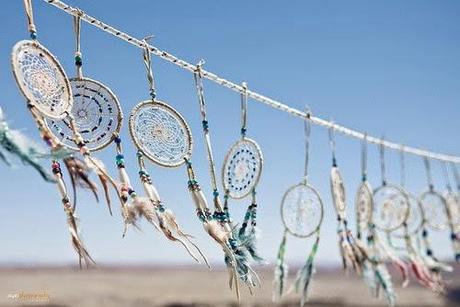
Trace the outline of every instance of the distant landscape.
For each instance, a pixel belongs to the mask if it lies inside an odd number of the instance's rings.
[[[209,272],[201,267],[175,266],[173,267],[102,267],[86,270],[69,267],[49,268],[36,268],[4,267],[0,269],[0,306],[63,306],[113,306],[117,307],[144,306],[237,306],[237,302],[233,294],[227,287],[227,272],[220,267]],[[308,306],[387,306],[383,299],[373,299],[361,279],[353,274],[345,274],[339,269],[319,268],[314,280]],[[460,306],[460,282],[459,265],[454,272],[445,276],[450,288],[446,296],[437,296],[422,288],[413,281],[406,289],[401,289],[397,274],[393,277],[398,297],[397,306]],[[240,306],[273,306],[271,299],[272,281],[273,275],[271,267],[260,267],[258,271],[263,282],[263,286],[251,295],[244,289]],[[289,293],[278,306],[299,306],[295,293]]]

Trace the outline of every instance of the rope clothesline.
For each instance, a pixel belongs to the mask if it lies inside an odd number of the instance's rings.
[[[254,91],[245,88],[241,85],[230,81],[211,72],[201,68],[202,77],[229,89],[240,93],[244,93],[250,98],[279,110],[301,118],[305,121],[308,117],[310,122],[317,125],[332,129],[336,132],[371,143],[381,145],[387,148],[431,159],[455,163],[460,163],[460,157],[446,154],[438,153],[385,140],[381,138],[370,136],[365,133],[348,128],[327,120],[308,114],[274,99],[268,97]],[[83,12],[78,8],[72,7],[61,1],[57,0],[43,0],[43,1],[56,7],[71,15],[75,16],[79,15],[82,20],[114,36],[140,48],[144,49],[146,46],[145,42],[107,24]],[[154,46],[147,44],[147,46],[151,53],[192,73],[196,71],[197,66],[175,56]]]

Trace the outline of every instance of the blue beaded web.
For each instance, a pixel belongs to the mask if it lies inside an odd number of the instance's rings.
[[[236,199],[243,198],[249,194],[257,184],[262,170],[263,160],[261,151],[258,145],[252,140],[248,138],[244,138],[233,145],[227,154],[223,168],[223,185],[229,196]]]
[[[71,89],[65,73],[57,59],[44,47],[35,41],[24,40],[19,42],[13,47],[12,58],[13,72],[19,87],[29,102],[41,112],[45,116],[58,119],[66,117],[72,106]]]
[[[187,124],[180,114],[168,105],[157,101],[144,101],[135,107],[132,112],[129,121],[131,134],[136,145],[150,160],[160,165],[168,167],[175,167],[185,163],[185,159],[190,157],[192,149],[192,138],[190,130]]]
[[[75,120],[76,128],[83,138],[86,145],[90,150],[99,150],[111,143],[114,133],[119,131],[121,127],[122,114],[118,100],[111,90],[99,82],[86,78],[80,79],[70,79],[74,101],[71,112]],[[68,119],[62,120],[47,120],[47,124],[55,136],[60,140],[63,145],[75,150],[79,149],[75,144],[74,135]]]

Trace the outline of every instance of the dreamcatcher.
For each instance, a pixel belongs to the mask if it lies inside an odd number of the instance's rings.
[[[305,152],[306,150],[304,176],[301,182],[289,188],[284,195],[281,204],[281,217],[284,227],[283,237],[278,251],[277,262],[275,270],[274,288],[273,301],[279,301],[285,291],[288,275],[288,267],[285,262],[286,242],[288,233],[298,238],[305,239],[315,235],[315,239],[306,262],[302,268],[298,271],[295,283],[296,292],[301,295],[301,300],[300,305],[303,307],[307,299],[309,287],[314,270],[313,262],[318,248],[320,237],[320,230],[323,218],[323,202],[317,190],[308,183],[309,140],[311,127],[309,122],[311,113],[307,112],[307,117],[304,122],[305,138]]]
[[[356,243],[361,246],[361,249],[366,251],[366,256],[361,265],[362,276],[365,283],[373,296],[377,298],[382,291],[389,306],[395,306],[396,298],[391,277],[385,263],[385,258],[381,251],[380,242],[373,220],[373,194],[371,186],[367,179],[367,135],[364,135],[361,145],[361,183],[356,194],[355,203],[357,230],[357,238]],[[367,231],[367,236],[365,240],[364,235]]]
[[[448,223],[450,231],[450,237],[455,258],[456,262],[460,262],[460,237],[459,224],[460,218],[459,205],[459,201],[458,194],[454,192],[451,185],[447,168],[446,162],[442,162],[442,168],[446,186],[446,191],[444,192],[445,206],[445,212],[448,219]]]
[[[0,109],[0,160],[2,160],[9,166],[13,165],[6,153],[8,153],[19,158],[23,163],[33,167],[42,177],[46,181],[51,182],[55,182],[54,177],[50,174],[40,165],[39,160],[45,156],[43,148],[30,139],[28,137],[18,130],[10,128],[1,108]]]
[[[197,206],[197,213],[200,220],[208,233],[212,237],[222,246],[225,256],[225,261],[229,274],[229,284],[230,288],[234,288],[239,301],[239,280],[246,284],[251,294],[253,288],[260,285],[260,279],[251,267],[249,262],[251,255],[252,246],[251,241],[241,241],[232,224],[228,208],[223,208],[219,195],[217,184],[215,167],[209,131],[209,123],[207,118],[202,77],[202,66],[205,61],[200,61],[197,66],[194,76],[196,86],[204,136],[206,147],[213,192],[214,211],[212,214],[208,207],[200,188],[195,179],[189,163],[189,188]],[[249,173],[258,178],[261,170],[261,155],[258,166],[254,163],[254,167],[259,167],[259,170],[249,170]],[[250,215],[247,220],[255,220],[255,216]],[[251,182],[253,186],[249,190],[258,182],[255,180]],[[234,193],[239,193],[236,189]]]
[[[50,130],[62,145],[74,152],[79,151],[86,157],[84,162],[73,155],[69,158],[63,159],[70,174],[74,197],[74,208],[76,204],[76,185],[90,189],[98,200],[96,185],[89,179],[88,170],[95,170],[101,182],[110,214],[112,214],[109,192],[109,182],[116,190],[116,183],[107,173],[101,161],[90,157],[90,151],[99,151],[111,144],[115,135],[120,131],[123,117],[119,101],[110,88],[98,81],[83,76],[82,67],[83,63],[80,42],[81,16],[84,13],[80,10],[74,18],[74,28],[76,41],[75,64],[78,76],[69,79],[73,96],[73,104],[69,116],[62,119],[48,118],[46,122]]]
[[[78,255],[81,267],[83,259],[87,266],[94,262],[88,253],[79,236],[76,217],[69,199],[59,163],[57,158],[63,155],[62,146],[49,130],[44,121],[44,116],[56,119],[62,119],[67,117],[72,107],[73,100],[70,85],[66,75],[60,64],[52,54],[36,40],[37,36],[33,18],[33,14],[31,0],[24,0],[25,9],[27,16],[31,40],[24,40],[19,42],[13,47],[12,56],[12,64],[13,72],[19,88],[27,100],[29,109],[37,125],[43,140],[50,146],[53,159],[52,164],[52,170],[67,218],[72,244]]]
[[[263,164],[263,158],[261,150],[259,146],[254,140],[247,137],[247,84],[243,83],[243,92],[241,95],[241,139],[236,142],[229,150],[225,158],[222,170],[222,179],[225,192],[224,199],[224,211],[228,213],[228,199],[242,199],[251,194],[253,199],[248,207],[243,222],[238,230],[235,230],[235,237],[240,242],[245,242],[245,247],[251,256],[255,261],[262,262],[263,258],[257,254],[257,237],[256,218],[257,214],[256,187],[261,175]]]
[[[125,170],[125,165],[121,145],[121,140],[118,136],[115,140],[117,147],[117,165],[120,171],[120,178],[122,182],[121,193],[126,208],[123,213],[125,220],[125,232],[128,224],[136,225],[136,221],[139,217],[143,216],[159,230],[163,233],[166,238],[174,242],[179,242],[196,261],[201,262],[195,254],[189,244],[197,251],[209,268],[209,263],[204,255],[198,247],[192,240],[192,236],[182,231],[178,224],[174,213],[164,205],[145,167],[144,156],[158,165],[166,167],[177,167],[185,163],[190,164],[189,160],[192,152],[192,136],[188,125],[183,117],[177,111],[167,104],[156,99],[149,47],[146,38],[144,42],[143,60],[146,68],[151,99],[140,102],[131,112],[129,123],[131,137],[138,150],[137,156],[139,168],[139,176],[145,191],[147,198],[137,196],[130,183],[129,178]],[[128,197],[132,198],[132,203],[128,204]]]
[[[342,258],[343,267],[344,269],[353,268],[356,273],[361,273],[361,267],[366,257],[366,253],[364,249],[359,246],[348,227],[348,224],[346,210],[346,202],[345,189],[342,177],[338,167],[335,152],[335,148],[334,125],[329,130],[329,139],[332,151],[332,166],[330,178],[331,192],[337,215],[338,225],[337,231],[339,240],[339,246]]]

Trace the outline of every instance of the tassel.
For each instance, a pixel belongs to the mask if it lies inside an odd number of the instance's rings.
[[[56,182],[52,175],[47,172],[44,167],[39,164],[39,158],[44,155],[44,150],[37,144],[19,131],[10,129],[9,128],[3,116],[2,111],[0,107],[0,148],[2,148],[9,153],[17,157],[25,164],[33,167],[41,176],[45,181],[52,182]],[[5,154],[0,151],[0,157],[7,165],[11,164]]]
[[[70,175],[70,176],[74,198],[73,205],[73,210],[75,210],[77,199],[76,187],[77,185],[83,188],[88,189],[92,192],[97,202],[99,202],[99,198],[97,194],[97,187],[95,183],[90,179],[89,174],[89,169],[83,161],[72,156],[67,158],[63,160],[66,167]]]
[[[277,261],[276,267],[275,267],[273,295],[273,302],[279,302],[284,293],[287,283],[288,273],[288,266],[285,262],[286,241],[287,237],[287,233],[285,230],[278,250]]]
[[[369,289],[373,297],[378,297],[379,294],[377,280],[372,264],[370,261],[365,261],[363,264],[362,269],[362,273],[363,279],[365,283]]]
[[[376,280],[378,284],[379,287],[383,289],[383,292],[386,300],[389,307],[391,307],[395,306],[396,300],[396,296],[394,290],[393,285],[391,281],[391,276],[386,268],[384,264],[377,264],[375,267],[375,272]]]
[[[319,232],[308,257],[307,261],[301,270],[297,273],[297,277],[295,282],[296,292],[301,294],[301,299],[300,306],[303,307],[306,303],[310,282],[314,273],[313,262],[318,248],[319,242]]]

